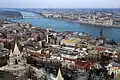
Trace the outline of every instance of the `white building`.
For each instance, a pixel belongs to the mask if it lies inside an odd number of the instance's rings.
[[[1,68],[0,69],[1,70],[8,71],[12,73],[13,73],[14,76],[19,80],[23,80],[25,75],[27,72],[29,66],[26,62],[26,58],[23,57],[23,53],[20,52],[18,48],[17,43],[15,43],[14,51],[12,53],[12,50],[11,50],[9,55],[9,59],[6,66],[5,66]]]
[[[114,74],[114,75],[116,78],[119,74],[120,76],[120,64],[115,62],[111,62],[107,67],[108,73],[110,76],[113,72]]]

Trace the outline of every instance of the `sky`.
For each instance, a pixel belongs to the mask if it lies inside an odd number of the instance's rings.
[[[120,8],[120,0],[0,0],[0,8]]]

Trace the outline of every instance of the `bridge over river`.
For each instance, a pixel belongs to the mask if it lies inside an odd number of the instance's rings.
[[[20,18],[27,19],[25,18],[30,19],[35,19],[33,18],[38,19],[41,17],[40,14],[34,12],[26,11],[17,10],[11,9],[0,9],[0,14],[1,12],[0,16],[4,17],[2,18],[8,18],[6,19],[10,18],[14,18],[15,19]],[[18,14],[19,14],[19,15],[18,16]],[[11,15],[12,15],[12,16],[11,17]]]
[[[97,38],[99,37],[101,28],[103,29],[103,33],[106,39],[110,39],[108,40],[114,39],[116,41],[120,42],[120,36],[119,38],[120,34],[120,28],[116,28],[106,27],[102,26],[104,27],[98,26],[90,25],[75,23],[70,22],[65,20],[61,20],[51,19],[42,18],[39,13],[42,11],[35,12],[33,11],[22,10],[18,9],[20,10],[15,10],[19,12],[23,15],[23,18],[25,19],[17,19],[17,18],[13,20],[10,21],[19,22],[25,22],[32,23],[33,26],[37,27],[48,28],[49,24],[53,30],[64,32],[62,31],[71,31],[80,32],[84,32],[90,34],[94,37]],[[38,19],[39,17],[41,19]],[[37,19],[35,19],[36,17]]]
[[[33,12],[20,12],[23,16],[23,18],[28,18],[26,19],[31,18],[33,19],[34,18],[38,18],[42,17],[38,14]]]

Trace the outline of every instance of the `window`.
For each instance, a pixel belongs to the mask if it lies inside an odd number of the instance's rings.
[[[18,62],[16,58],[15,60],[15,64],[18,64]]]
[[[18,62],[22,61],[20,60],[19,58]]]
[[[16,74],[18,72],[15,71],[12,73]]]

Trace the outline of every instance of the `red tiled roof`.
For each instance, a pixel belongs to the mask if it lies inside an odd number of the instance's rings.
[[[64,60],[75,61],[75,59],[65,58],[62,59]]]
[[[65,60],[74,61],[75,63],[75,67],[79,69],[80,69],[90,70],[92,67],[93,69],[93,67],[95,63],[96,62],[90,61],[86,60],[88,61],[77,60],[68,58],[62,58]]]
[[[95,62],[91,61],[84,61],[80,60],[82,61],[75,61],[75,67],[81,69],[89,70],[93,67]]]
[[[101,51],[105,50],[103,49],[105,48],[96,48],[96,50]]]
[[[12,39],[0,39],[0,42],[6,43],[7,42],[12,42],[14,40]]]

